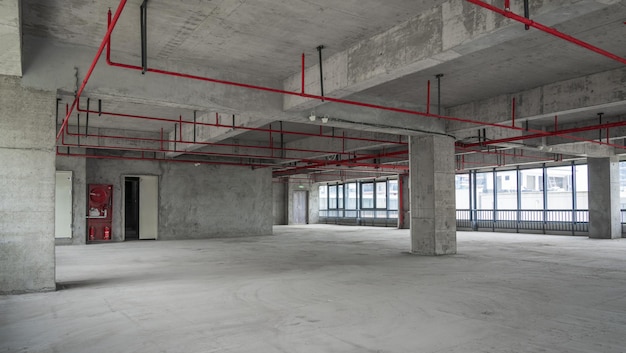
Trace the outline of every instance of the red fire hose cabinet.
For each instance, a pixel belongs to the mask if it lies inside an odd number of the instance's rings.
[[[110,241],[112,238],[112,196],[113,186],[105,184],[88,184],[87,205],[87,242],[95,242]]]

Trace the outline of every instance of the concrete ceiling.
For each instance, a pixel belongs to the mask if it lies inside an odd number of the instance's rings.
[[[181,1],[149,0],[148,5],[148,64],[203,68],[219,73],[232,72],[274,82],[283,82],[291,76],[299,74],[301,53],[306,53],[307,68],[313,68],[318,62],[316,47],[324,44],[324,59],[352,50],[365,41],[413,19],[439,6],[440,11],[450,11],[448,2],[441,0],[345,0],[245,0]],[[454,56],[419,69],[407,69],[407,74],[397,75],[342,96],[365,102],[383,102],[392,106],[423,107],[426,103],[426,81],[432,80],[433,93],[431,103],[436,103],[437,82],[434,75],[441,73],[441,102],[444,109],[526,91],[557,82],[622,68],[623,64],[536,30],[525,31],[523,25],[502,20],[504,28],[454,48]],[[23,0],[22,29],[26,39],[36,38],[67,45],[95,48],[100,44],[106,28],[107,10],[117,6],[118,0],[51,0],[47,1]],[[626,58],[626,1],[606,0],[560,0],[552,2],[532,2],[531,12],[543,6],[543,21],[557,29]],[[195,110],[205,114],[216,108],[209,104],[156,100],[152,102],[117,95],[114,100],[107,99],[106,110],[176,119],[180,114],[190,120]],[[140,54],[139,0],[129,0],[112,36],[114,55],[135,58]],[[111,117],[90,120],[91,127],[157,132],[173,130],[172,123],[155,121],[142,122]],[[272,120],[281,120],[290,130],[308,132],[319,130],[318,121],[312,127],[306,118],[311,108],[274,114],[274,119],[262,114],[267,120],[247,124],[267,128]],[[467,2],[460,0],[459,14],[467,31],[472,31],[470,23],[498,16]],[[599,110],[592,104],[563,114],[561,122],[571,124],[592,118]],[[371,132],[380,120],[391,125],[396,117],[374,112],[375,125],[364,116],[344,112],[341,116],[358,121]],[[249,132],[238,136],[228,135],[223,138],[231,142],[235,140],[261,141],[269,139],[267,133]],[[626,98],[606,106],[604,113],[626,118]],[[533,116],[535,126],[550,126],[552,114]],[[71,95],[61,95],[61,105],[71,102]],[[297,140],[297,136],[290,136],[284,141],[290,143]],[[97,92],[90,96],[94,108]],[[512,1],[518,11],[522,2]],[[332,109],[327,103],[320,111]]]

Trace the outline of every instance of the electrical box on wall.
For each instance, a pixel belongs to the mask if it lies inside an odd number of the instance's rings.
[[[113,186],[105,184],[88,184],[87,207],[87,242],[95,242],[110,241],[112,238],[112,196]]]

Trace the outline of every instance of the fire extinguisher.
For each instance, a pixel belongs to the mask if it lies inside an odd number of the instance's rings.
[[[105,226],[104,229],[104,240],[110,240],[110,228],[107,226]]]
[[[90,241],[94,241],[95,239],[95,230],[93,226],[91,226],[90,228],[89,226],[89,231],[88,236]]]

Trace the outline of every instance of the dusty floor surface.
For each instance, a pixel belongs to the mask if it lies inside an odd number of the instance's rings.
[[[180,241],[143,241],[98,245],[57,247],[57,292],[0,297],[0,352],[292,352],[626,352],[626,240],[592,240],[582,237],[458,232],[458,256],[423,257],[407,254],[409,239],[408,230],[315,225],[275,227],[275,236],[248,238]]]

